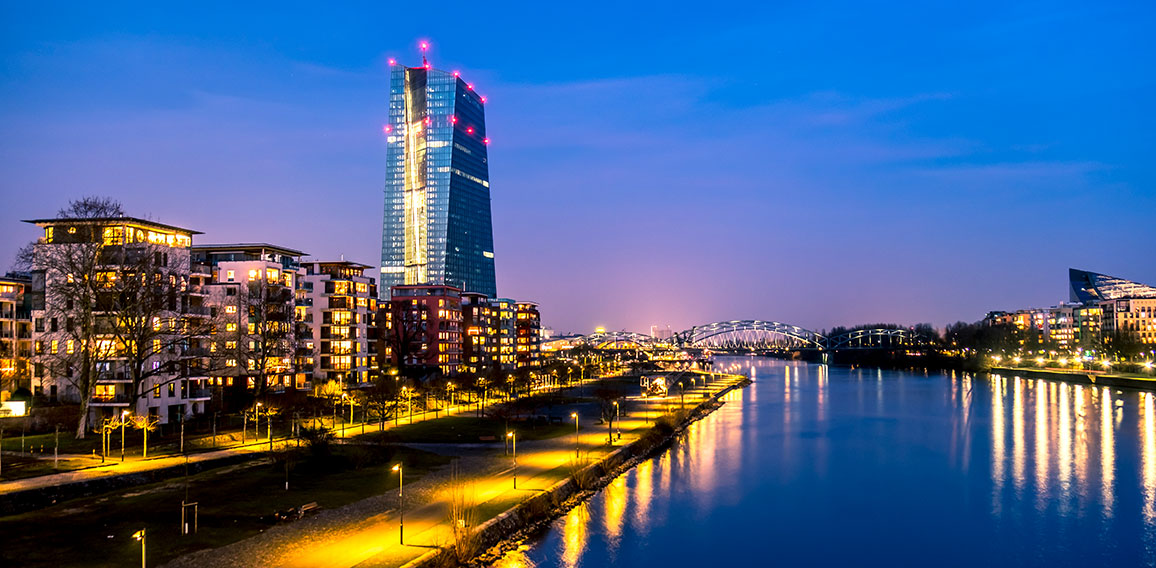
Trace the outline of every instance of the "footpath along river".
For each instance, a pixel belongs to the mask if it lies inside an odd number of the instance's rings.
[[[554,522],[547,531],[499,560],[498,567],[784,566],[1156,566],[1156,397],[1151,393],[1005,376],[853,369],[751,357],[716,358],[716,369],[737,365],[756,382],[727,395],[727,405],[689,428],[683,440],[661,455],[620,476],[590,500]]]

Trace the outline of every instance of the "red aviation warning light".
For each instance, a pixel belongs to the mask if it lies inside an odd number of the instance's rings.
[[[422,64],[425,69],[430,69],[430,65],[426,57],[426,54],[429,48],[429,44],[425,41],[421,41],[419,45],[422,56]]]
[[[466,132],[468,134],[473,134],[474,130],[472,127],[467,127]]]
[[[384,134],[388,134],[392,133],[393,127],[392,129],[392,125],[387,124],[385,125],[384,125],[382,129]]]
[[[473,88],[474,88],[472,84],[467,83],[466,87],[467,87],[468,90],[473,90]]]
[[[460,77],[460,72],[456,70],[454,71],[453,72],[453,76],[456,78]]]
[[[393,66],[397,64],[397,63],[396,59],[392,58],[389,58],[388,60],[388,64],[391,66]]]
[[[487,137],[488,138],[483,138],[483,144],[487,145],[490,143],[490,139]]]
[[[451,115],[450,119],[450,123],[452,124],[456,124],[458,121],[456,115]]]
[[[481,96],[480,99],[481,103],[483,103],[483,104],[487,102],[487,97],[485,96]]]

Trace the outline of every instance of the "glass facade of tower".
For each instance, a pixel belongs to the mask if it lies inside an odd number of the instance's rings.
[[[444,284],[494,297],[496,293],[486,135],[482,98],[455,73],[420,67],[392,66],[388,123],[384,130],[387,137],[387,174],[384,205],[380,296],[388,300],[391,286],[421,284]]]

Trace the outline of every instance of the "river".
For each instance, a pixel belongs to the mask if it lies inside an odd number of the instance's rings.
[[[727,394],[727,405],[689,428],[684,439],[663,454],[622,475],[588,501],[552,523],[547,531],[497,562],[498,567],[795,566],[1156,566],[1156,397],[1151,393],[1003,376],[854,369],[750,357],[716,358],[716,365],[735,367],[756,380],[751,386]]]

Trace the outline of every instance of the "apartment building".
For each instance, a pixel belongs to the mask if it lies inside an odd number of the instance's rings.
[[[322,262],[307,262],[303,264],[304,302],[297,304],[298,321],[308,324],[309,336],[297,349],[304,355],[306,351],[313,366],[313,381],[318,384],[336,380],[346,387],[364,386],[369,383],[371,371],[377,367],[377,350],[371,339],[370,330],[376,325],[377,305],[377,289],[375,279],[365,275],[368,265],[341,260]]]

